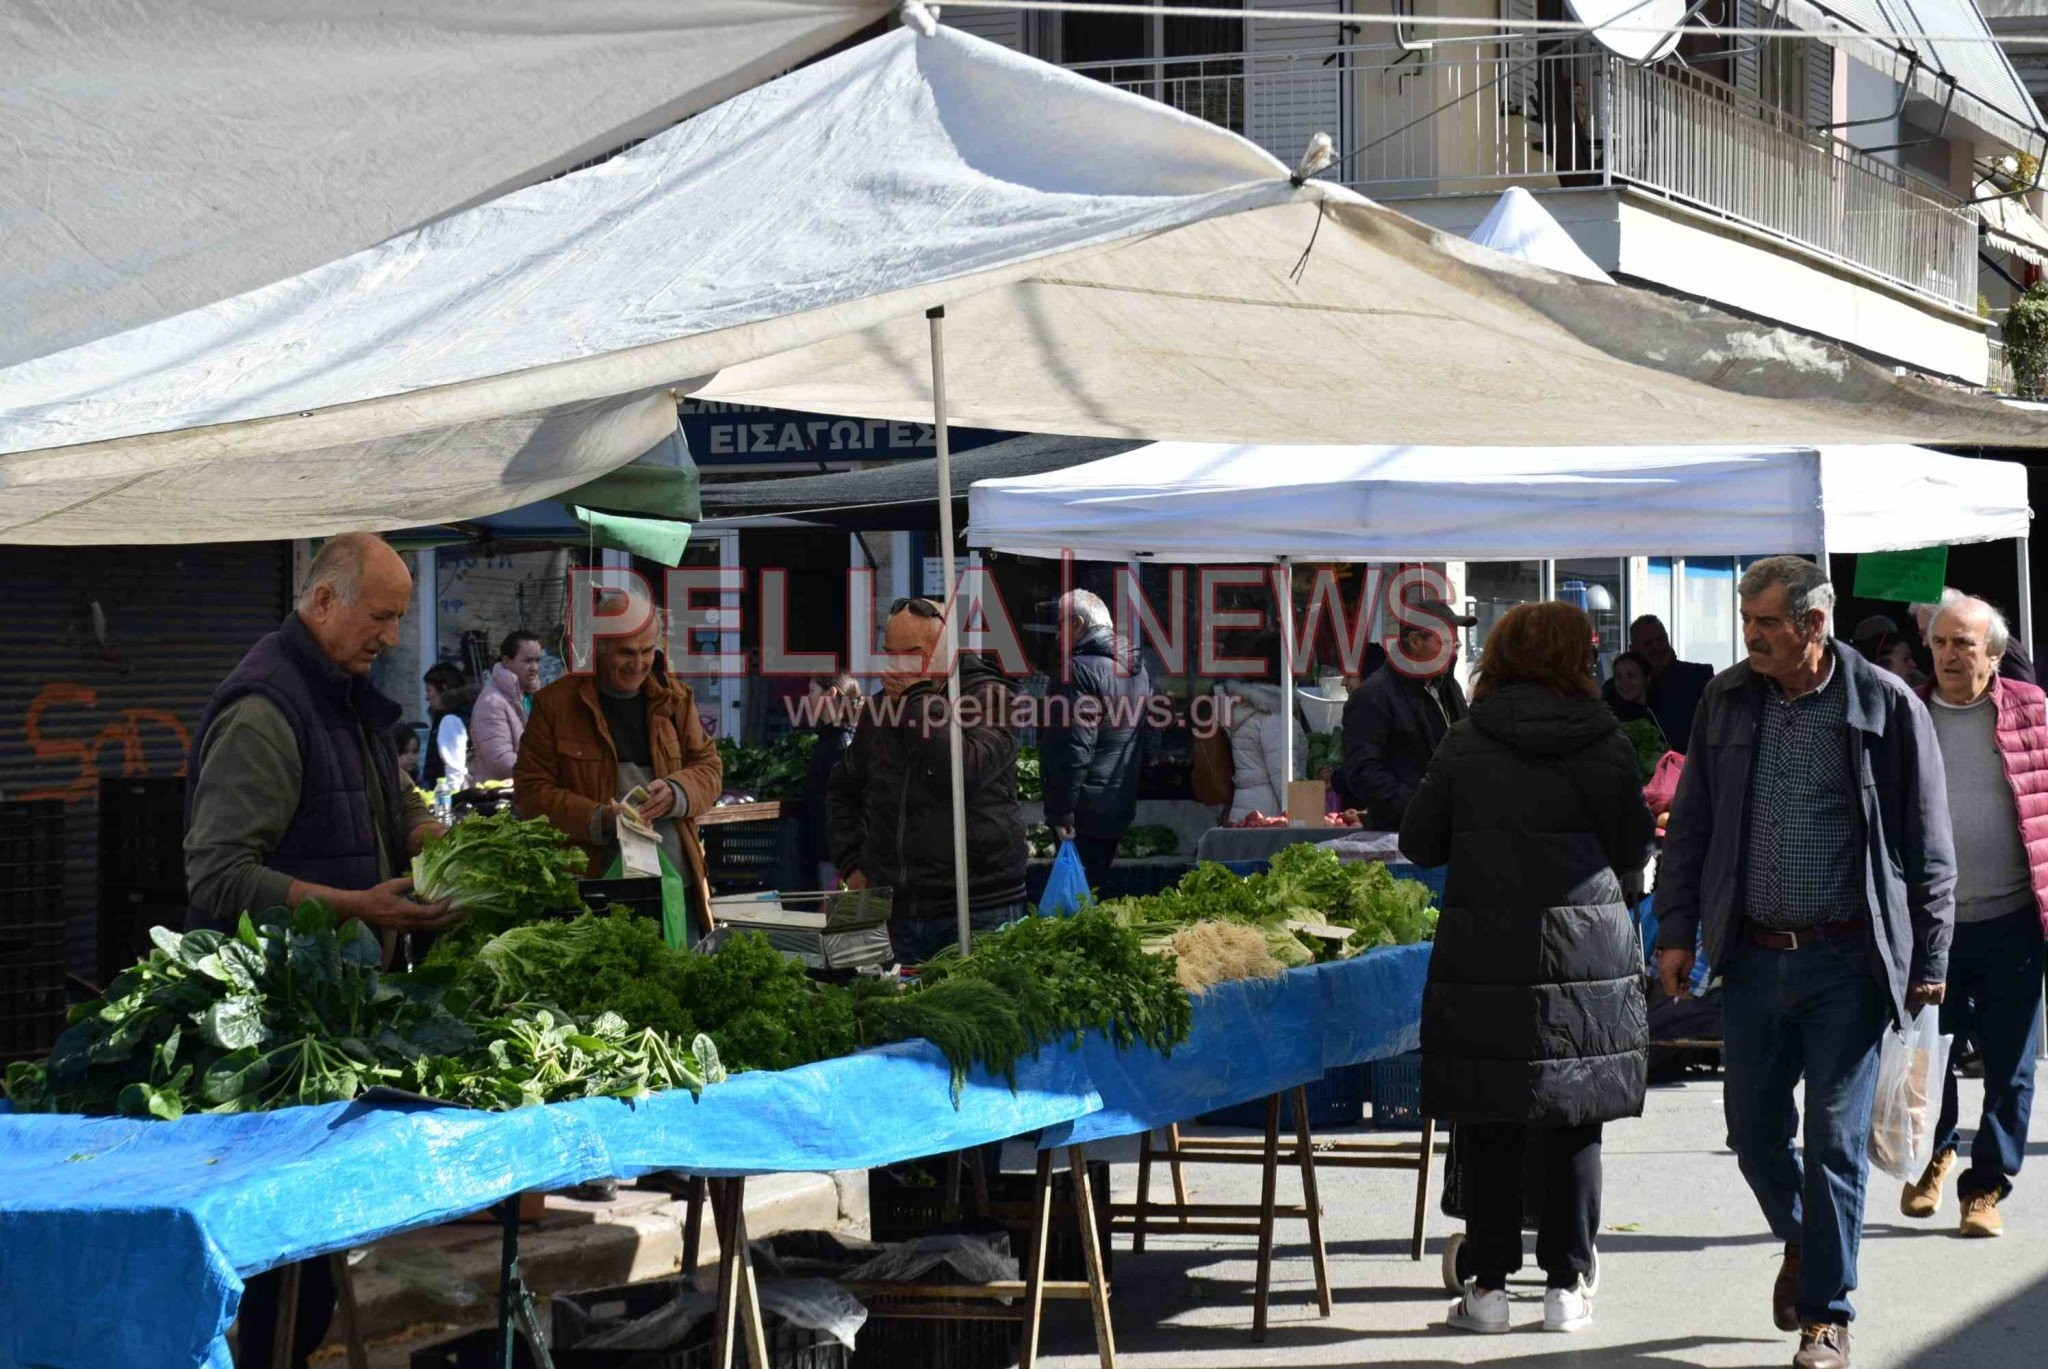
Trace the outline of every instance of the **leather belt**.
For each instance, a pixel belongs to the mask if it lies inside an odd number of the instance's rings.
[[[1742,924],[1742,936],[1746,944],[1770,950],[1793,951],[1826,941],[1834,941],[1860,937],[1864,926],[1860,920],[1835,921],[1795,930],[1768,929],[1751,920],[1745,919]]]

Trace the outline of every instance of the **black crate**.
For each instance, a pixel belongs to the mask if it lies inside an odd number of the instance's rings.
[[[783,818],[712,824],[698,828],[709,882],[722,893],[764,889],[793,891],[808,889],[815,881],[815,873],[804,871],[799,826],[790,804],[785,803]]]
[[[185,781],[182,777],[103,779],[100,786],[99,825],[100,882],[102,890],[133,891],[153,902],[184,904],[187,895],[183,852]]]
[[[970,1229],[974,1222],[971,1178],[962,1174],[959,1209],[949,1210],[945,1198],[944,1157],[907,1166],[869,1171],[870,1233],[873,1240],[884,1243],[909,1240],[922,1236]],[[1086,1278],[1086,1263],[1074,1209],[1071,1175],[1057,1172],[1053,1177],[1052,1220],[1047,1242],[1046,1278],[1057,1281],[1078,1281]],[[1028,1252],[1037,1178],[1033,1175],[988,1173],[989,1216],[1000,1221],[1010,1237],[1012,1252]],[[1098,1243],[1106,1277],[1113,1267],[1110,1234],[1110,1177],[1108,1164],[1096,1161],[1089,1168],[1091,1198],[1095,1206]],[[929,1185],[913,1181],[919,1173],[935,1178]]]
[[[847,1369],[1008,1369],[1018,1363],[1019,1323],[1006,1320],[942,1320],[871,1315],[860,1331]]]
[[[1370,1078],[1371,1127],[1376,1130],[1419,1130],[1422,1124],[1421,1099],[1421,1053],[1414,1052],[1372,1062]]]
[[[715,1327],[711,1317],[700,1323],[686,1345],[660,1351],[591,1349],[580,1344],[599,1330],[653,1313],[694,1281],[674,1277],[552,1298],[552,1357],[559,1369],[708,1369],[713,1364]],[[769,1316],[764,1320],[772,1369],[847,1369],[851,1353],[836,1341]]]
[[[67,1007],[60,974],[59,982],[53,987],[14,991],[0,990],[0,1061],[24,1058],[37,1058],[45,1055],[65,1026]]]
[[[1303,1088],[1312,1129],[1359,1125],[1370,1094],[1369,1065],[1339,1066]],[[1204,1114],[1199,1119],[1205,1123],[1264,1131],[1268,1104],[1262,1097]],[[1282,1093],[1280,1126],[1283,1135],[1292,1135],[1296,1125],[1292,1091]]]
[[[99,983],[103,987],[117,975],[148,955],[154,944],[150,936],[151,927],[162,926],[178,932],[184,929],[188,908],[184,901],[165,902],[146,899],[140,892],[107,891],[103,889],[98,914],[96,961]]]
[[[38,888],[62,885],[64,874],[64,844],[65,822],[64,804],[59,799],[0,802],[0,889],[11,887]]]
[[[410,1357],[410,1369],[499,1369],[497,1330],[492,1327],[463,1333],[415,1350]],[[515,1363],[518,1369],[535,1369],[536,1361],[524,1338],[514,1335]]]

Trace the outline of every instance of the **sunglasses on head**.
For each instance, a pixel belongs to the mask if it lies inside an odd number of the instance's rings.
[[[939,619],[943,617],[943,610],[931,600],[919,597],[898,598],[891,604],[887,614],[892,617],[906,611],[914,616],[925,619]]]

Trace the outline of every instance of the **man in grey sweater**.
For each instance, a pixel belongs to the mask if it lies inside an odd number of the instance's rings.
[[[1984,1066],[1984,1108],[1967,1169],[1956,1182],[1962,1236],[1989,1237],[2003,1234],[1998,1204],[2009,1194],[2025,1150],[2042,1013],[2044,894],[2048,894],[2048,854],[2037,864],[2029,849],[2048,850],[2048,699],[2038,687],[2000,674],[2010,636],[2003,618],[1983,600],[1957,596],[1944,603],[1928,628],[1936,675],[1927,703],[1944,762],[1957,859],[1955,930],[1942,1018],[1943,1031],[1975,1040]],[[1938,1208],[1944,1181],[1957,1162],[1959,1109],[1953,1065],[1945,1084],[1934,1158],[1919,1180],[1906,1186],[1900,1207],[1907,1217],[1930,1218]]]

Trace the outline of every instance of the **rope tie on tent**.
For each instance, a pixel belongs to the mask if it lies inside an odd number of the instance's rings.
[[[1289,274],[1290,281],[1299,284],[1303,278],[1311,254],[1316,243],[1325,210],[1324,202],[1318,201],[1316,207],[1316,219],[1307,245]]]
[[[904,0],[899,9],[899,19],[903,25],[914,29],[924,38],[932,38],[937,32],[939,10],[935,7],[929,7],[920,0]]]

